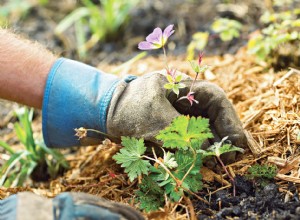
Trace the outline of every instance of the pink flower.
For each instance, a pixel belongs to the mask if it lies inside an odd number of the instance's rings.
[[[192,107],[193,103],[194,101],[197,105],[199,103],[194,97],[194,92],[189,92],[187,95],[182,97],[178,99],[178,101],[183,99],[187,99],[190,103]]]
[[[138,48],[141,50],[147,50],[158,49],[163,47],[167,41],[167,40],[175,31],[174,29],[173,31],[174,24],[167,26],[164,30],[163,32],[161,28],[155,28],[153,32],[146,37],[146,41],[143,41],[138,44]]]
[[[200,66],[202,61],[203,55],[204,57],[204,52],[202,51],[203,52],[199,52],[198,59],[198,65]]]

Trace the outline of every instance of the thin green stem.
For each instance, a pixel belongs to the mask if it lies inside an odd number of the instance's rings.
[[[165,65],[168,72],[170,71],[168,64],[167,55],[166,51],[165,46],[161,47],[163,48],[164,57],[165,61]]]
[[[171,172],[160,160],[149,157],[145,155],[142,156],[142,157],[155,162],[159,164],[171,177],[175,180],[178,185],[179,183],[178,177],[177,179]]]
[[[189,169],[185,174],[183,178],[181,180],[181,185],[183,183],[185,179],[194,167],[196,162],[197,156],[197,154],[195,150],[190,146],[189,146],[193,153],[193,158],[194,156],[193,160],[194,159],[192,164],[191,165]]]

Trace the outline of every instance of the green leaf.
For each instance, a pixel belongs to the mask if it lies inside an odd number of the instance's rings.
[[[32,157],[35,157],[36,155],[36,149],[35,142],[33,137],[33,133],[31,125],[31,123],[33,115],[33,109],[32,107],[29,111],[27,107],[23,107],[16,110],[15,113],[18,118],[19,122],[14,124],[15,130],[16,133],[21,142],[22,142],[28,151],[32,153]]]
[[[184,194],[184,192],[182,188],[177,187],[175,181],[172,179],[170,183],[165,186],[165,191],[169,196],[172,200],[176,202],[180,200],[180,199]]]
[[[78,8],[68,15],[64,17],[64,19],[60,21],[58,25],[56,27],[54,31],[56,35],[57,35],[61,36],[65,30],[69,28],[72,24],[86,16],[87,16],[90,14],[90,10],[84,7],[79,7],[81,8]]]
[[[200,68],[197,62],[193,60],[191,60],[189,61],[191,66],[195,73],[199,73],[200,72],[199,68]]]
[[[177,83],[181,81],[182,79],[182,75],[177,75],[175,79],[175,83],[176,81]]]
[[[174,84],[173,88],[172,89],[174,93],[178,96],[179,94],[179,89],[178,84]]]
[[[34,169],[37,165],[37,163],[33,161],[27,160],[26,161],[21,167],[21,170],[17,175],[14,180],[11,184],[10,187],[23,186],[23,185],[26,180],[30,175],[33,171]]]
[[[230,32],[231,31],[225,30],[227,31],[224,31],[220,33],[220,37],[222,41],[230,41],[234,38],[233,37]]]
[[[24,130],[22,128],[19,123],[15,123],[14,125],[14,129],[18,138],[22,144],[26,145],[26,134]]]
[[[174,157],[174,154],[168,151],[169,152],[164,152],[163,162],[168,168],[172,169],[178,166],[178,165]]]
[[[192,39],[193,37],[193,42],[195,42],[195,49],[199,50],[203,50],[206,46],[208,42],[209,36],[209,32],[198,32],[194,34],[193,33]]]
[[[236,151],[238,151],[242,153],[244,153],[244,149],[240,148],[230,144],[223,144],[219,149],[220,155],[221,155],[225,153]]]
[[[175,159],[179,165],[178,165],[177,169],[173,173],[178,179],[182,179],[186,174],[194,162],[194,167],[192,168],[190,172],[184,180],[183,184],[181,185],[186,189],[188,189],[194,192],[197,192],[202,189],[202,177],[200,173],[200,170],[202,166],[202,156],[199,154],[196,155],[196,159],[195,163],[193,160],[193,153],[190,151],[184,151],[180,150],[175,153]]]
[[[178,83],[177,86],[179,89],[185,88],[187,86],[183,83]]]
[[[263,165],[255,164],[248,169],[248,173],[250,173],[246,176],[251,179],[260,178],[262,178],[273,179],[276,175],[278,171],[276,166],[274,165],[269,165],[267,164]]]
[[[27,151],[20,151],[22,152],[18,152],[12,155],[8,161],[1,167],[0,172],[0,186],[3,186],[4,183],[6,178],[7,178],[8,174],[13,167],[24,157],[28,155],[30,153]]]
[[[162,187],[162,188],[172,201],[178,201],[184,193],[183,189],[179,187],[177,187],[177,184],[175,180],[161,167],[157,168],[153,167],[150,168],[151,172],[149,176],[150,178],[158,184],[158,186]],[[175,176],[176,169],[173,173]]]
[[[159,132],[159,134],[155,137],[159,140],[163,141],[163,147],[170,148],[174,149],[174,148],[187,150],[190,145],[191,140],[197,140],[201,143],[208,138],[213,137],[211,132],[210,132],[208,119],[203,118],[199,117],[198,118],[186,116],[179,116],[173,120],[170,126]]]
[[[113,160],[114,158],[116,160],[118,164],[122,164],[120,165],[125,168],[125,172],[129,174],[128,175],[131,182],[132,181],[140,175],[143,174],[148,174],[149,168],[151,166],[149,161],[147,160],[143,160],[142,157],[146,150],[146,148],[144,145],[144,140],[142,139],[138,139],[126,137],[122,137],[122,145],[124,146],[120,151],[120,152],[113,156]]]
[[[69,165],[64,156],[62,153],[55,149],[51,149],[47,147],[43,141],[37,141],[37,145],[46,153],[52,156],[54,158],[50,161],[54,162],[54,164],[58,164],[63,167],[67,169],[68,167],[69,169]]]
[[[155,211],[162,207],[164,203],[164,195],[163,197],[164,192],[155,181],[151,178],[147,176],[144,176],[142,183],[138,185],[139,189],[135,194],[137,195],[137,202],[139,202],[139,208],[146,211],[146,212]]]
[[[169,83],[174,83],[174,78],[173,80],[172,76],[170,76],[169,74],[167,75],[166,76]]]
[[[209,33],[207,32],[198,32],[194,34],[193,33],[192,40],[189,44],[187,48],[187,60],[191,60],[195,59],[195,50],[199,50],[197,51],[203,50],[206,46],[208,42],[209,37]]]
[[[174,83],[168,83],[164,85],[164,88],[167,89],[173,89],[174,85]]]
[[[7,143],[1,140],[0,141],[0,146],[2,147],[11,154],[14,154],[15,152]]]
[[[291,25],[293,26],[291,27],[300,27],[300,19],[296,19],[298,20],[293,21]]]
[[[208,151],[200,149],[199,150],[198,148],[197,153],[201,154],[203,158],[205,158],[209,156],[216,156],[216,153],[213,151]]]
[[[240,148],[230,144],[224,144],[224,143],[228,138],[228,136],[225,136],[220,142],[216,142],[208,148],[207,148],[206,152],[202,150],[197,150],[198,153],[202,153],[204,157],[209,156],[214,156],[221,157],[219,156],[225,153],[236,151],[238,151],[242,153],[244,152],[244,149]]]
[[[167,183],[169,178],[170,176],[166,171],[166,170],[159,166],[158,168],[157,168],[153,166],[150,167],[150,172],[151,172],[149,176],[155,181],[157,182],[159,186],[163,186]],[[167,182],[165,182],[166,180]]]
[[[177,176],[181,179],[182,176],[180,175],[185,175],[185,174],[190,168],[194,161],[193,158],[193,153],[190,151],[186,151],[180,150],[175,153],[175,159],[179,165],[174,173],[176,174],[180,174]],[[194,162],[194,166],[191,170],[190,174],[194,175],[198,175],[200,171],[200,169],[202,165],[202,159],[201,155],[197,154],[195,164]]]

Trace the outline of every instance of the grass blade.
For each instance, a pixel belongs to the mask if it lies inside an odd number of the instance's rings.
[[[13,154],[16,152],[5,142],[1,140],[0,141],[0,146],[3,148],[12,155]]]
[[[26,151],[23,151],[16,153],[11,156],[9,160],[5,163],[1,169],[0,174],[1,175],[0,182],[0,186],[4,186],[3,185],[8,174],[13,167],[25,156],[29,154],[30,153]]]
[[[89,15],[90,13],[90,12],[87,7],[82,7],[75,10],[64,18],[56,27],[54,31],[56,35],[60,36],[60,35],[74,23],[84,17]]]

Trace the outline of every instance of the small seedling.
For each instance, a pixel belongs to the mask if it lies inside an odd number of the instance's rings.
[[[266,164],[262,165],[258,164],[254,164],[256,165],[251,166],[248,170],[247,178],[253,180],[257,182],[261,185],[263,186],[266,185],[276,176],[277,172],[278,171],[276,166],[274,165],[270,165]]]
[[[211,26],[213,33],[211,34],[208,32],[198,32],[192,35],[192,40],[189,44],[187,50],[187,56],[188,60],[194,59],[195,55],[195,50],[201,51],[202,50],[207,46],[209,39],[214,37],[216,36],[218,37],[224,42],[232,41],[235,37],[236,38],[240,37],[240,33],[242,29],[242,24],[239,22],[235,20],[224,18],[219,18],[214,21]]]
[[[214,32],[218,34],[219,34],[220,39],[224,42],[234,40],[232,39],[236,38],[240,37],[240,32],[242,28],[242,24],[239,22],[238,21],[226,18],[220,18],[216,20],[215,20],[212,25],[211,27]]]
[[[220,154],[233,151],[242,151],[242,149],[227,144],[219,143],[212,146],[209,152],[200,149],[204,141],[213,136],[209,128],[209,124],[208,119],[200,117],[179,116],[173,120],[170,126],[159,132],[155,139],[162,142],[162,156],[158,157],[154,148],[152,148],[152,155],[146,154],[146,148],[143,139],[138,139],[126,137],[122,137],[122,144],[124,147],[113,157],[119,165],[125,168],[125,172],[128,174],[130,181],[142,178],[142,182],[139,185],[139,189],[136,193],[138,202],[141,209],[148,211],[156,210],[166,202],[166,199],[177,203],[185,194],[192,194],[197,192],[202,188],[202,184],[200,170],[202,166],[202,159],[208,155],[215,155],[219,160],[223,167],[225,167],[220,158]]]
[[[256,57],[258,61],[265,61],[270,64],[278,62],[275,58],[277,57],[280,48],[288,48],[287,45],[293,45],[297,48],[300,40],[300,36],[299,32],[300,26],[300,21],[299,17],[300,13],[300,8],[290,11],[286,11],[277,13],[273,13],[266,11],[262,16],[260,20],[266,27],[259,32],[252,34],[252,36],[248,42],[248,52]],[[295,53],[294,49],[291,53]],[[288,52],[287,50],[285,54]]]
[[[68,45],[64,35],[64,32],[71,27],[74,26],[75,30],[75,34],[77,46],[77,52],[80,58],[85,58],[87,55],[87,51],[97,44],[99,42],[104,41],[108,39],[115,39],[120,33],[120,29],[126,25],[130,18],[130,12],[137,4],[140,0],[129,0],[125,1],[117,0],[102,0],[100,6],[96,4],[91,0],[81,0],[83,7],[78,8],[73,11],[62,20],[60,22],[57,26],[54,31],[57,36],[67,45]],[[86,36],[86,25],[88,25],[91,32],[90,38]]]
[[[213,143],[215,144],[211,146],[206,150],[199,149],[198,152],[203,154],[203,156],[204,158],[208,156],[215,156],[223,168],[230,180],[232,184],[233,188],[233,196],[235,196],[236,195],[235,184],[233,177],[231,176],[223,162],[221,158],[221,155],[225,153],[233,152],[234,151],[238,151],[242,153],[245,151],[241,148],[234,146],[233,145],[224,143],[227,139],[229,137],[225,136],[220,142]]]
[[[33,115],[33,109],[29,110],[25,107],[17,110],[16,115],[19,121],[14,124],[14,129],[18,138],[24,149],[17,151],[10,147],[6,142],[0,141],[0,147],[4,148],[10,156],[10,158],[3,165],[0,169],[0,186],[12,187],[17,186],[22,186],[25,182],[30,176],[33,172],[35,168],[41,164],[47,164],[47,174],[52,178],[56,177],[61,167],[68,168],[68,164],[63,155],[59,151],[47,148],[42,140],[39,140],[34,138],[31,124]]]
[[[126,137],[122,137],[122,144],[124,147],[113,157],[125,170],[131,182],[140,177],[144,178],[142,182],[139,186],[139,190],[137,193],[138,198],[137,200],[140,204],[140,208],[149,211],[155,210],[163,205],[165,198],[163,194],[171,201],[179,201],[182,196],[186,193],[198,192],[202,188],[201,176],[199,172],[202,165],[202,156],[197,151],[205,140],[212,137],[212,133],[210,132],[208,120],[200,117],[179,116],[173,120],[170,126],[161,131],[157,136],[157,140],[162,141],[163,145],[161,149],[163,153],[163,157],[158,157],[154,148],[152,148],[152,155],[146,155],[146,148],[143,139],[138,139]],[[164,149],[176,150],[175,154]]]

